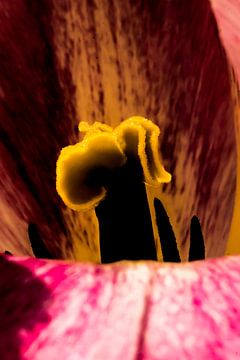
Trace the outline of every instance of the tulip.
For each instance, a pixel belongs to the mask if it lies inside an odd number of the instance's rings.
[[[237,358],[240,352],[239,335],[239,256],[220,257],[239,253],[238,220],[240,212],[239,161],[239,63],[238,22],[231,11],[230,20],[223,7],[231,6],[235,14],[240,11],[237,0],[193,0],[108,2],[103,0],[87,1],[55,1],[29,2],[25,0],[2,0],[0,6],[1,31],[0,36],[0,98],[1,104],[0,129],[0,220],[0,252],[8,251],[16,256],[1,256],[0,299],[3,323],[0,334],[0,352],[6,359],[79,358],[87,359],[110,358],[168,359],[181,358]],[[161,130],[161,142],[159,149],[164,167],[172,176],[172,181],[151,189],[149,197],[162,200],[155,203],[156,221],[162,204],[172,225],[180,258],[183,262],[194,257],[191,239],[194,226],[199,218],[205,243],[205,256],[211,260],[180,264],[145,261],[100,265],[101,253],[97,218],[93,209],[84,212],[74,211],[63,204],[56,191],[56,162],[62,148],[79,142],[78,122],[85,121],[91,125],[97,122],[116,129],[124,119],[137,115],[152,119]],[[57,260],[33,259],[33,254]]]
[[[119,3],[91,2],[54,2],[28,3],[23,0],[2,1],[0,46],[3,56],[1,60],[1,182],[1,251],[7,250],[16,255],[32,255],[27,235],[28,223],[36,223],[49,251],[54,258],[65,258],[98,262],[100,257],[97,220],[92,210],[79,214],[65,207],[58,196],[55,187],[55,165],[61,148],[77,141],[79,119],[91,124],[97,121],[116,127],[121,120],[137,114],[152,120],[161,128],[161,152],[164,167],[172,174],[172,181],[161,188],[155,195],[162,200],[173,226],[182,260],[187,260],[189,245],[189,224],[194,214],[199,218],[206,244],[206,257],[216,257],[224,255],[229,237],[236,202],[237,146],[235,132],[237,101],[235,95],[236,84],[232,80],[229,63],[219,36],[215,17],[208,1],[187,1],[131,2],[123,6]],[[236,228],[232,238],[237,242]]]

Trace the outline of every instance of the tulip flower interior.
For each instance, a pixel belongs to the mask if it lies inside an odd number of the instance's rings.
[[[80,122],[79,129],[86,134],[81,142],[67,147],[62,150],[57,163],[57,191],[67,206],[74,210],[84,211],[94,206],[99,224],[101,263],[109,263],[124,260],[154,260],[163,259],[164,261],[179,262],[180,258],[173,230],[169,219],[164,207],[159,199],[154,199],[155,218],[151,217],[146,185],[156,188],[171,180],[171,176],[162,165],[158,150],[158,139],[160,132],[159,127],[149,120],[139,116],[135,116],[124,121],[114,129],[100,123],[95,123],[91,126]],[[198,237],[192,234],[191,239],[189,260],[204,258],[204,241],[202,236]],[[157,254],[156,238],[154,237],[156,225],[161,244],[160,248],[161,253]],[[196,218],[193,218],[191,226],[192,233],[196,222]]]
[[[240,243],[239,238],[240,200],[240,35],[240,0],[127,0],[123,1],[89,0],[34,1],[24,0],[0,0],[0,254],[0,360],[145,359],[239,359],[240,353]]]
[[[238,193],[238,148],[237,79],[233,77],[232,66],[238,75],[238,61],[232,50],[237,54],[238,21],[230,16],[237,13],[236,1],[231,0],[231,13],[223,11],[221,4],[230,0],[168,1],[120,2],[86,1],[64,0],[60,2],[28,2],[24,0],[3,1],[0,17],[1,23],[0,46],[4,55],[0,60],[1,86],[0,90],[1,112],[0,120],[1,226],[1,252],[7,250],[16,255],[33,255],[27,234],[38,243],[41,236],[48,257],[96,262],[100,262],[100,251],[97,239],[99,227],[95,210],[74,211],[62,202],[56,191],[56,161],[62,148],[79,141],[78,122],[83,120],[91,125],[97,122],[114,129],[126,118],[138,114],[150,119],[161,129],[161,141],[159,147],[164,166],[172,175],[171,181],[158,187],[153,197],[162,201],[175,234],[181,259],[185,262],[188,258],[192,217],[197,215],[204,235],[206,258],[216,257],[238,253],[238,223],[240,203]],[[154,224],[156,215],[154,199],[148,199],[151,216]],[[158,260],[160,255],[160,242],[156,241]],[[235,25],[226,28],[227,19]],[[150,185],[146,185],[148,197]],[[157,236],[153,226],[155,241]]]

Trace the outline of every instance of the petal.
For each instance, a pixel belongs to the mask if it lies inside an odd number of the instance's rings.
[[[227,53],[233,66],[237,77],[239,81],[240,78],[240,60],[239,56],[240,48],[240,26],[239,22],[240,12],[240,4],[238,0],[211,0],[212,7],[216,18],[219,29],[220,35]]]
[[[103,122],[116,126],[122,119],[138,114],[155,121],[161,128],[161,153],[165,167],[173,176],[172,182],[164,186],[162,191],[152,195],[161,197],[173,223],[182,258],[187,258],[189,243],[189,226],[192,215],[198,215],[206,242],[206,255],[213,257],[224,253],[231,223],[236,185],[236,144],[234,126],[234,112],[235,104],[228,62],[221,43],[209,0],[142,2],[69,1],[34,3],[18,0],[2,0],[0,13],[1,23],[0,46],[4,55],[0,58],[1,103],[0,130],[1,140],[0,147],[1,223],[0,230],[2,250],[9,249],[13,254],[30,253],[26,235],[27,222],[35,222],[39,226],[50,251],[57,257],[72,257],[97,261],[98,251],[96,220],[93,213],[75,214],[61,203],[55,189],[55,164],[61,148],[77,141],[77,125],[80,119],[91,123],[95,121]]]
[[[240,81],[240,56],[239,58],[240,50],[240,27],[239,23],[240,11],[240,3],[236,0],[219,0],[221,1],[212,0],[212,5],[217,21],[221,38],[225,47],[226,51],[234,70],[234,76],[233,81]],[[239,181],[240,177],[240,159],[239,155],[240,151],[240,138],[239,133],[240,121],[240,107],[239,86],[233,86],[233,90],[236,103],[235,120],[236,135],[238,155],[237,170],[237,188],[236,192],[234,210],[230,233],[226,251],[226,254],[240,254],[239,228],[240,206],[240,185]]]
[[[240,352],[240,310],[239,306],[240,286],[239,280],[240,272],[240,257],[229,257],[178,265],[149,262],[126,263],[122,262],[111,265],[98,265],[39,260],[29,258],[1,257],[0,265],[1,271],[0,286],[1,290],[0,307],[1,322],[0,333],[0,350],[3,358],[22,359],[94,359],[172,359],[177,357],[183,359],[235,359]]]

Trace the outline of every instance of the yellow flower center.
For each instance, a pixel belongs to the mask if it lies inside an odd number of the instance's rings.
[[[99,222],[101,262],[105,263],[123,260],[157,260],[156,241],[154,237],[152,220],[149,208],[146,185],[158,186],[171,180],[171,176],[162,165],[158,149],[159,128],[149,120],[141,117],[130,117],[114,129],[104,124],[97,122],[90,126],[85,122],[80,122],[79,129],[84,135],[83,140],[74,145],[64,148],[61,152],[57,162],[57,190],[64,203],[73,210],[86,210],[94,207]],[[169,219],[161,202],[158,200],[154,203],[161,241],[162,254],[165,261],[180,261],[175,238]]]

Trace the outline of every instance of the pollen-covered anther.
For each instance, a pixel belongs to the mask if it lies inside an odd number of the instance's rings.
[[[129,157],[133,157],[141,164],[143,172],[143,181],[152,185],[171,181],[171,175],[164,168],[161,163],[158,150],[158,139],[160,132],[159,128],[149,120],[136,116],[123,121],[120,125],[113,130],[110,126],[96,121],[92,126],[85,122],[80,122],[79,129],[84,135],[83,140],[77,144],[67,147],[62,150],[57,163],[57,191],[67,206],[75,210],[85,210],[94,207],[105,197],[106,191],[106,186],[113,172],[123,166]]]
[[[56,185],[57,191],[66,205],[74,210],[86,210],[95,206],[105,197],[106,190],[104,186],[112,171],[122,166],[125,162],[126,158],[119,145],[115,136],[110,133],[99,131],[93,131],[91,134],[91,128],[86,133],[83,141],[71,146],[64,148],[61,152],[57,162],[57,183]]]
[[[149,120],[139,116],[135,116],[123,121],[114,131],[123,150],[126,155],[134,156],[138,157],[143,169],[144,177],[144,181],[149,184],[158,186],[161,183],[167,183],[171,181],[171,176],[164,168],[161,161],[158,149],[158,140],[160,133],[159,127]]]

